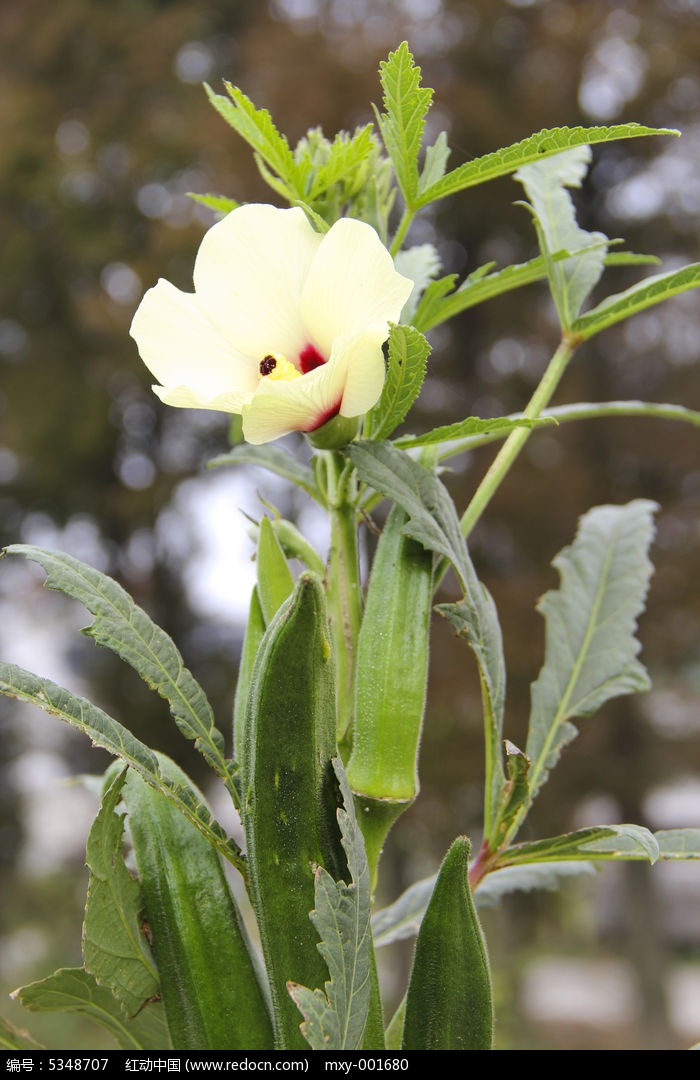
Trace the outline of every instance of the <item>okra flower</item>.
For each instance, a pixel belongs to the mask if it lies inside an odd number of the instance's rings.
[[[382,347],[411,290],[412,282],[396,272],[390,255],[370,225],[347,218],[337,221],[324,236],[314,231],[301,208],[282,209],[254,203],[233,210],[205,234],[194,265],[194,293],[185,293],[163,279],[145,294],[130,327],[142,358],[159,383],[152,389],[168,405],[217,410],[242,416],[244,438],[259,445],[294,430],[312,432],[334,417],[359,418],[379,399],[385,375]]]

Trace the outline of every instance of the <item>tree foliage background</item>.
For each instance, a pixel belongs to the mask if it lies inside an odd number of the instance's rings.
[[[114,574],[175,638],[225,718],[230,709],[242,626],[210,598],[218,589],[247,603],[247,579],[236,560],[245,548],[245,522],[235,508],[261,513],[254,485],[202,473],[205,462],[228,444],[226,418],[165,408],[155,398],[127,328],[141,293],[161,275],[188,289],[197,242],[214,217],[186,194],[212,191],[247,201],[271,201],[247,150],[208,105],[200,83],[229,79],[271,112],[292,143],[317,123],[329,134],[371,120],[369,102],[379,100],[377,63],[405,37],[436,94],[431,135],[447,127],[455,164],[553,125],[632,120],[682,129],[683,139],[628,142],[596,149],[590,177],[578,200],[583,225],[625,238],[632,250],[658,254],[667,268],[697,258],[700,223],[700,3],[696,0],[296,0],[61,0],[6,0],[0,17],[0,542],[24,540],[65,548]],[[556,580],[549,560],[574,534],[577,517],[593,504],[651,497],[662,505],[654,557],[657,570],[640,637],[656,689],[645,698],[611,705],[584,729],[532,814],[540,833],[596,822],[601,799],[618,817],[662,827],[700,824],[700,747],[697,696],[700,679],[700,594],[697,575],[700,466],[697,431],[664,421],[598,420],[537,434],[472,539],[473,556],[500,609],[509,664],[509,736],[517,742],[526,722],[529,687],[542,659],[543,626],[534,602]],[[698,878],[632,866],[602,875],[583,896],[515,900],[489,922],[501,1001],[501,1041],[522,1048],[655,1048],[688,1044],[674,1008],[674,971],[688,976],[700,1035],[700,912]],[[81,742],[3,701],[0,722],[1,985],[10,988],[78,958],[78,930],[85,883],[81,857],[70,836],[80,835],[86,796],[56,789],[62,772],[98,771],[103,760]],[[557,333],[543,285],[468,311],[449,329],[434,333],[430,375],[409,427],[521,409],[538,378]],[[388,856],[396,891],[431,870],[456,832],[478,832],[481,778],[479,691],[457,641],[437,627],[420,799],[399,829]],[[162,709],[116,663],[74,634],[81,616],[65,601],[41,592],[35,571],[0,563],[0,642],[4,655],[50,675],[56,665],[149,741],[197,771]],[[557,402],[642,397],[700,408],[700,312],[695,291],[590,341],[567,377]],[[492,258],[501,266],[533,255],[534,235],[513,181],[503,180],[444,202],[411,232],[412,242],[436,241],[447,271],[466,273]],[[635,977],[631,1011],[618,1027],[579,1025],[522,1011],[535,950],[556,957],[563,949],[623,962]],[[464,504],[494,452],[484,447],[446,479]],[[90,1039],[78,1027],[42,1020],[46,1041]],[[231,564],[208,561],[203,529],[218,529]],[[617,269],[615,287],[623,289],[640,271]],[[37,816],[37,796],[43,792],[55,812]],[[311,527],[305,507],[285,506]],[[539,965],[540,981],[562,976]]]

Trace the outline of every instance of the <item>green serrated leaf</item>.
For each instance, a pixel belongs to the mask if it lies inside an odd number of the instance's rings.
[[[419,182],[418,159],[422,142],[426,116],[431,104],[433,91],[420,86],[421,70],[416,64],[405,40],[386,60],[380,63],[380,79],[383,90],[384,113],[378,116],[379,127],[388,153],[391,159],[399,185],[407,206],[414,207],[417,198]],[[431,169],[436,167],[436,156],[434,151],[431,160]]]
[[[57,685],[17,666],[0,661],[0,693],[34,705],[66,722],[88,736],[96,746],[103,748],[133,768],[152,786],[163,792],[232,864],[242,869],[244,863],[240,849],[199,801],[191,790],[172,783],[161,775],[156,754],[123,726],[95,705]]]
[[[593,309],[576,319],[571,327],[571,332],[585,341],[602,330],[643,310],[683,292],[700,286],[700,263],[694,263],[673,272],[652,276],[636,284],[623,292],[608,297]]]
[[[229,83],[225,83],[229,97],[217,94],[209,87],[204,85],[210,101],[220,114],[253,149],[262,161],[282,183],[275,188],[286,196],[291,194],[304,199],[303,177],[304,173],[296,163],[286,137],[279,133],[267,109],[257,109],[243,92]]]
[[[387,437],[404,419],[420,391],[424,378],[430,347],[423,335],[412,327],[392,324],[389,337],[388,369],[382,394],[378,402],[369,413],[364,423],[367,437],[378,440]]]
[[[254,465],[268,470],[295,484],[317,501],[322,501],[322,499],[311,468],[300,461],[293,455],[275,446],[268,445],[262,446],[240,445],[230,451],[214,458],[208,464],[208,468],[242,464]]]
[[[467,162],[446,174],[443,178],[422,191],[418,203],[419,207],[462,190],[513,172],[525,165],[579,145],[590,145],[634,137],[656,135],[679,135],[678,130],[662,128],[653,128],[633,123],[608,126],[578,127],[561,127],[543,130],[507,147]]]
[[[337,184],[344,182],[348,189],[343,193],[346,199],[353,196],[365,174],[361,167],[368,159],[374,150],[373,125],[368,123],[351,137],[345,132],[338,133],[328,148],[327,160],[316,169],[308,196],[309,201],[313,201]]]
[[[210,194],[201,194],[189,192],[187,196],[202,205],[219,213],[225,215],[238,207],[240,203],[233,199],[225,196]]]
[[[82,603],[96,619],[84,632],[100,645],[110,649],[133,667],[151,689],[156,690],[168,703],[177,726],[185,737],[193,740],[195,747],[226,784],[235,800],[238,796],[233,783],[233,765],[225,758],[223,737],[216,727],[211,706],[202,688],[185,666],[181,655],[172,640],[133,600],[112,578],[66,554],[29,545],[12,545],[6,549],[8,554],[18,554],[39,564],[46,572],[45,588],[62,592]]]
[[[473,574],[453,502],[444,486],[434,474],[404,452],[389,443],[364,440],[351,444],[347,451],[357,469],[361,479],[376,491],[392,499],[402,507],[410,517],[403,531],[417,540],[425,547],[445,556],[455,568],[466,590]]]
[[[450,275],[428,285],[412,321],[417,328],[426,332],[471,307],[512,290],[545,279],[547,272],[546,265],[542,255],[523,264],[515,264],[491,273],[485,272],[490,268],[480,268],[471,274],[455,289],[456,275]]]
[[[654,835],[642,826],[631,824],[589,827],[556,837],[512,846],[505,851],[500,860],[502,866],[512,866],[528,863],[542,863],[552,861],[581,859],[589,861],[630,859],[635,860],[642,859],[654,863],[659,857],[659,847]]]
[[[83,956],[86,969],[100,985],[108,987],[123,1006],[128,1016],[133,1016],[147,1000],[157,994],[159,986],[158,974],[141,926],[142,897],[139,885],[125,867],[123,853],[124,815],[116,813],[126,777],[125,769],[105,792],[100,810],[90,830],[87,842],[86,861],[90,874],[83,930]]]
[[[401,436],[394,443],[402,449],[433,445],[457,439],[486,435],[505,436],[516,427],[525,427],[529,429],[545,425],[552,426],[556,422],[550,417],[542,417],[536,420],[508,417],[497,417],[486,419],[471,416],[462,421],[436,428],[420,436]]]
[[[538,606],[546,621],[546,645],[544,666],[532,688],[532,707],[526,753],[531,762],[530,783],[533,798],[566,745],[577,733],[571,719],[591,715],[611,697],[647,689],[650,681],[642,664],[636,659],[640,646],[634,635],[638,615],[643,609],[652,568],[646,553],[652,540],[655,503],[638,499],[625,506],[601,506],[589,511],[581,520],[575,543],[558,554],[553,563],[561,575],[560,589],[546,593]]]
[[[663,860],[691,860],[700,859],[700,828],[695,827],[657,831],[654,835],[659,847],[659,857]]]
[[[325,992],[317,988],[313,991],[297,984],[289,984],[289,992],[305,1018],[302,1031],[313,1050],[361,1050],[370,1004],[371,980],[370,875],[362,834],[355,817],[353,796],[338,758],[332,762],[341,788],[345,808],[337,811],[343,846],[347,857],[350,884],[334,880],[322,867],[318,866],[315,877],[315,908],[310,917],[320,937],[318,948],[328,967],[330,978],[325,984]]]
[[[136,1018],[128,1019],[118,1001],[108,988],[99,986],[93,976],[81,968],[63,968],[44,979],[27,985],[17,990],[11,995],[24,1007],[32,1011],[81,1012],[109,1032],[121,1048],[127,1050],[167,1050],[171,1048],[170,1039],[162,1007],[155,1003],[148,1004]]]
[[[427,189],[441,180],[445,173],[447,162],[451,152],[447,140],[447,134],[444,130],[438,136],[434,144],[426,149],[424,166],[420,176],[417,193],[421,194]]]
[[[600,232],[586,232],[577,224],[574,205],[568,190],[572,187],[580,187],[592,157],[590,146],[584,145],[522,167],[516,172],[515,177],[524,187],[533,212],[541,251],[544,258],[551,291],[563,328],[569,331],[584,302],[599,280],[603,270],[607,251],[608,238]],[[552,256],[562,250],[571,251],[571,257],[556,261]]]

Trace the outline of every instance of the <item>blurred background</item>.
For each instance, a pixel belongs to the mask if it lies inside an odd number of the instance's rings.
[[[201,83],[229,79],[270,112],[293,143],[317,123],[330,135],[371,120],[370,101],[379,102],[378,61],[406,38],[436,95],[429,135],[448,129],[453,165],[549,126],[634,121],[682,129],[683,139],[634,140],[595,149],[593,169],[577,200],[581,223],[662,258],[664,270],[698,259],[700,221],[700,0],[160,0],[2,0],[0,24],[0,540],[61,548],[114,575],[176,640],[228,731],[238,654],[253,572],[245,513],[261,516],[260,491],[323,544],[314,510],[257,469],[203,471],[208,459],[227,448],[227,418],[161,406],[127,330],[142,292],[162,276],[189,290],[195,249],[214,216],[186,196],[190,191],[272,202],[247,149],[208,104]],[[592,505],[644,497],[659,501],[656,573],[640,636],[654,691],[610,704],[588,722],[537,801],[526,835],[540,838],[587,824],[632,821],[658,828],[700,824],[700,457],[698,429],[659,420],[615,419],[574,424],[536,434],[472,538],[472,554],[500,609],[509,669],[507,735],[523,745],[530,689],[543,657],[543,624],[534,603],[557,582],[550,559],[573,538],[578,517]],[[484,918],[496,977],[499,1049],[681,1049],[700,1039],[700,864],[610,867],[555,894],[516,895]],[[85,836],[96,797],[70,777],[102,770],[107,758],[49,717],[2,700],[0,709],[0,1012],[56,1049],[102,1048],[106,1037],[72,1017],[30,1016],[5,997],[9,989],[80,961]],[[456,833],[480,834],[482,765],[479,689],[463,646],[437,625],[423,750],[420,798],[396,828],[386,854],[384,901],[433,870]],[[78,605],[42,589],[38,568],[7,558],[0,565],[0,655],[82,692],[204,781],[200,764],[169,720],[166,709],[123,664],[76,633],[88,619]],[[489,416],[523,408],[557,340],[545,286],[534,286],[470,311],[433,335],[430,379],[409,423],[412,432],[474,414]],[[700,407],[700,301],[692,291],[597,337],[580,350],[556,402],[636,398]],[[505,178],[443,202],[411,232],[410,242],[435,241],[447,272],[467,273],[490,259],[502,265],[532,257],[535,237],[517,184]],[[454,462],[446,481],[463,507],[494,454],[491,446]],[[408,965],[408,951],[396,947],[383,971],[388,997],[397,996]],[[596,296],[628,287],[645,269],[609,269]]]

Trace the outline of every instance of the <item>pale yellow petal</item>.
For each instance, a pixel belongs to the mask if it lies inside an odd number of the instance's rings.
[[[258,373],[256,364],[233,349],[203,312],[195,295],[182,292],[167,281],[161,279],[157,285],[146,292],[133,318],[130,333],[135,340],[144,363],[164,387],[186,387],[204,401],[222,394],[247,395],[257,387]]]
[[[206,233],[199,250],[194,269],[195,290],[204,310],[223,336],[238,350],[259,360],[267,353],[276,351],[294,359],[308,342],[300,308],[300,298],[307,273],[321,240],[300,208],[282,209],[260,204],[250,204],[235,209]]]
[[[358,333],[368,326],[398,321],[403,306],[414,284],[395,270],[391,256],[371,226],[353,219],[344,218],[338,221],[323,238],[309,269],[301,300],[302,315],[315,343],[325,355],[329,355],[335,338]]]

